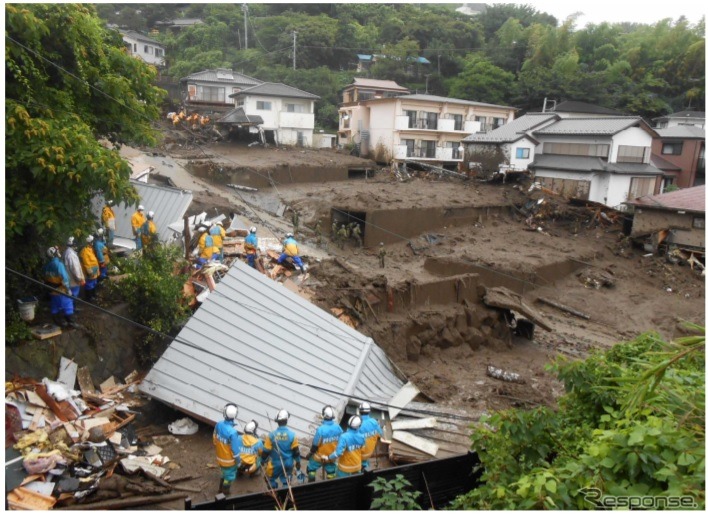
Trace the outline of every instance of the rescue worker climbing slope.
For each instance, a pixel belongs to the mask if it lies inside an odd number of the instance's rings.
[[[65,267],[60,258],[61,253],[58,246],[52,246],[47,251],[48,261],[43,268],[43,278],[46,284],[51,286],[56,289],[50,293],[50,309],[54,322],[61,327],[76,327],[74,316],[73,300],[68,296],[71,294],[69,276]]]
[[[307,467],[308,482],[314,482],[316,479],[316,473],[323,465],[323,460],[336,450],[339,439],[343,432],[341,426],[334,422],[335,416],[334,409],[328,405],[323,408],[322,412],[323,422],[317,429],[313,438],[312,447],[310,450],[310,458]],[[324,464],[324,467],[327,479],[334,479],[336,474],[336,465],[333,461],[329,461]]]
[[[80,251],[79,255],[86,282],[84,286],[86,301],[91,302],[94,300],[96,292],[97,283],[99,275],[99,264],[93,249],[94,236],[90,235],[86,239],[87,243]]]
[[[107,242],[106,242],[109,247],[113,245],[115,230],[116,226],[115,221],[115,214],[112,208],[113,202],[112,200],[107,200],[103,209],[101,218],[103,225],[107,232]]]
[[[384,434],[378,422],[370,414],[371,408],[369,402],[362,402],[359,407],[359,412],[362,419],[362,424],[359,430],[365,441],[365,445],[361,452],[362,460],[362,469],[365,470],[369,468],[369,460],[375,452],[378,441]]]
[[[231,484],[237,479],[237,470],[240,464],[241,439],[235,427],[238,413],[238,406],[232,403],[229,403],[224,407],[223,414],[224,419],[216,424],[213,434],[213,443],[215,447],[217,462],[221,470],[219,493],[229,495]]]
[[[277,260],[277,264],[281,264],[285,259],[289,258],[292,262],[303,274],[307,271],[299,255],[299,249],[292,233],[287,233],[283,245],[284,252],[281,255]]]
[[[361,454],[364,444],[364,437],[358,432],[362,422],[360,416],[354,415],[348,420],[348,429],[340,436],[336,450],[326,458],[327,462],[337,460],[337,464],[336,477],[342,477],[351,476],[361,472],[362,468],[361,461]]]
[[[295,433],[291,429],[287,427],[287,422],[289,418],[289,413],[285,410],[279,410],[276,416],[277,429],[269,433],[264,442],[263,461],[268,459],[265,471],[270,485],[273,489],[277,489],[280,483],[287,487],[294,466],[298,472],[301,467],[301,460],[298,440]]]
[[[264,444],[262,440],[257,435],[258,424],[254,419],[245,425],[243,436],[241,436],[240,459],[239,474],[245,474],[251,476],[255,475],[261,468],[261,458],[263,454]]]
[[[257,231],[256,227],[252,227],[249,229],[249,233],[246,237],[244,243],[244,251],[246,254],[246,259],[249,266],[256,269],[256,262],[258,250],[258,239],[256,235]]]
[[[144,213],[144,207],[141,205],[139,205],[136,211],[131,218],[131,224],[132,230],[136,245],[136,250],[142,250],[142,238],[141,229],[146,220]]]

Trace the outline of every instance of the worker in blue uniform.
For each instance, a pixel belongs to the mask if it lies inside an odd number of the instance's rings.
[[[257,231],[256,227],[252,227],[249,229],[249,233],[246,237],[244,243],[244,250],[246,254],[246,259],[249,266],[256,269],[256,262],[258,250],[258,239],[256,235]]]
[[[317,429],[314,436],[307,469],[308,482],[315,482],[317,471],[324,465],[325,472],[328,479],[334,479],[336,472],[336,465],[333,461],[323,464],[322,458],[327,457],[336,450],[339,439],[343,432],[341,426],[334,421],[335,417],[334,409],[328,405],[323,408],[322,412],[323,422]]]
[[[213,443],[215,447],[217,462],[221,470],[221,474],[219,492],[225,495],[229,495],[231,484],[237,479],[237,472],[240,462],[241,439],[236,429],[236,418],[238,414],[238,408],[236,404],[232,403],[228,403],[223,410],[223,415],[224,419],[216,424],[213,434]]]
[[[336,478],[350,476],[360,473],[362,469],[361,462],[361,452],[364,446],[364,438],[359,432],[362,423],[360,415],[353,415],[348,422],[348,429],[340,436],[336,450],[326,458],[323,462],[329,462],[337,460]]]
[[[239,474],[244,474],[252,477],[261,469],[261,462],[264,446],[263,440],[259,438],[257,433],[258,425],[257,421],[251,420],[245,425],[243,433],[241,437],[241,443],[240,454],[241,462],[238,470]]]
[[[47,250],[48,262],[43,268],[43,275],[44,281],[55,289],[50,294],[50,309],[54,322],[61,327],[67,326],[73,328],[77,327],[74,317],[74,311],[73,300],[70,298],[71,292],[69,276],[64,264],[60,258],[61,252],[58,246],[52,246]]]
[[[299,249],[292,233],[287,233],[283,245],[283,252],[276,262],[281,265],[285,259],[289,258],[292,262],[303,274],[307,271],[299,255]]]
[[[289,414],[285,409],[278,411],[276,417],[277,429],[269,433],[264,442],[263,461],[267,461],[265,472],[270,485],[273,489],[277,489],[280,483],[287,487],[294,466],[299,473],[301,466],[301,460],[298,440],[296,434],[291,429],[287,427],[287,422],[289,418]]]
[[[362,402],[359,407],[359,412],[362,419],[362,424],[358,432],[364,437],[365,445],[362,451],[362,470],[369,469],[369,460],[375,452],[378,441],[384,434],[378,422],[370,414],[371,408],[369,402]]]

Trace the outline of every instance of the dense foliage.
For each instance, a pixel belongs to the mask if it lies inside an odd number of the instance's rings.
[[[421,508],[416,501],[422,492],[409,490],[410,484],[402,474],[397,474],[394,478],[388,479],[381,477],[376,478],[369,486],[373,489],[375,496],[371,504],[371,509],[378,510],[420,510]]]
[[[241,4],[106,4],[97,6],[102,17],[127,28],[146,31],[159,28],[158,20],[183,17],[201,19],[204,23],[173,33],[163,29],[155,37],[166,45],[170,76],[177,79],[197,71],[219,67],[231,68],[267,81],[280,81],[319,95],[317,121],[323,128],[337,128],[336,108],[342,88],[356,76],[393,80],[415,91],[536,110],[542,106],[544,98],[556,101],[577,100],[649,118],[689,108],[705,110],[705,23],[690,24],[685,18],[666,19],[652,25],[625,23],[592,24],[578,30],[574,16],[562,21],[527,4],[488,4],[485,12],[472,18],[455,11],[456,4],[392,4],[371,3],[285,4],[249,4],[247,21]],[[378,60],[368,71],[356,72],[357,54],[378,54]],[[296,65],[293,69],[293,31],[297,31]],[[424,57],[431,63],[411,65],[412,58]]]
[[[135,199],[137,195],[129,183],[130,168],[113,146],[124,142],[149,144],[155,140],[150,122],[159,116],[158,104],[165,92],[154,87],[155,69],[126,54],[120,36],[114,31],[108,31],[91,6],[84,4],[6,4],[5,157],[5,210],[6,256],[8,264],[26,273],[38,267],[42,253],[50,245],[64,242],[69,235],[84,236],[96,227],[96,218],[91,212],[91,199],[100,191],[116,201]]]
[[[495,415],[473,434],[473,448],[478,451],[485,472],[482,486],[455,500],[452,509],[601,509],[605,508],[688,509],[705,508],[705,336],[701,327],[700,335],[667,343],[654,334],[646,334],[629,343],[619,344],[607,352],[599,352],[584,361],[556,363],[555,368],[568,393],[560,400],[557,411],[543,407],[528,411],[510,410]],[[627,497],[635,497],[632,504]]]

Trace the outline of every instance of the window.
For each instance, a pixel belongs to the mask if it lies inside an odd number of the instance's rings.
[[[516,159],[528,159],[530,156],[530,148],[516,148]]]
[[[608,158],[609,152],[609,145],[605,144],[590,144],[574,143],[552,142],[548,142],[543,145],[543,154],[566,155],[600,157],[606,159]]]
[[[401,144],[406,146],[406,157],[413,157],[414,155],[415,144],[415,140],[411,139],[402,139]]]
[[[459,148],[460,148],[460,142],[446,142],[446,148],[451,148],[452,152],[451,158],[454,159],[460,159],[462,158],[462,154]]]
[[[422,141],[421,146],[423,154],[423,157],[428,158],[435,158],[436,145],[436,141]]]
[[[427,127],[428,129],[437,130],[438,126],[438,113],[427,112],[427,123],[428,121]]]
[[[155,48],[155,55],[156,57],[160,57],[163,56],[163,49],[157,48]]]
[[[475,116],[475,121],[481,123],[480,130],[482,132],[486,131],[486,126],[487,128],[486,121],[486,117],[482,116]]]
[[[694,217],[693,220],[693,228],[700,229],[705,229],[705,217]]]
[[[463,130],[463,115],[459,114],[453,114],[452,116],[454,120],[454,129],[455,131],[459,131]]]
[[[300,104],[299,104],[290,103],[286,104],[286,112],[295,113],[305,113],[305,108],[304,106]]]
[[[147,45],[144,45],[144,52],[145,54],[149,54],[149,49],[151,48]]]
[[[218,102],[224,102],[225,96],[225,91],[224,87],[197,86],[197,98],[199,101]]]
[[[644,163],[644,158],[647,153],[648,148],[644,147],[634,146],[620,145],[618,148],[617,163]]]
[[[662,155],[682,155],[682,150],[683,142],[677,142],[671,143],[667,142],[662,144]]]
[[[493,129],[499,128],[501,126],[505,124],[506,120],[505,118],[494,118],[493,121]]]
[[[655,177],[635,177],[631,179],[630,188],[628,195],[627,200],[633,200],[640,197],[654,193],[655,181]]]
[[[417,112],[415,111],[410,110],[406,110],[405,113],[409,120],[408,128],[416,128],[416,124]]]
[[[257,104],[257,110],[271,111],[272,107],[272,103],[269,101],[257,101],[256,106]]]
[[[137,43],[134,43],[133,46],[133,52],[137,52]]]

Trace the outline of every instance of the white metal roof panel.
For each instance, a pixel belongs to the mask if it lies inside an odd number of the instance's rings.
[[[143,392],[206,422],[214,423],[221,419],[224,403],[233,402],[239,406],[239,419],[243,424],[253,418],[266,430],[276,427],[272,421],[278,409],[285,408],[291,415],[289,425],[301,438],[310,437],[319,420],[319,413],[325,404],[335,405],[340,416],[346,404],[346,394],[361,399],[390,399],[404,384],[383,351],[369,338],[344,324],[331,315],[238,260],[217,285],[216,289],[195,313],[140,385]]]

